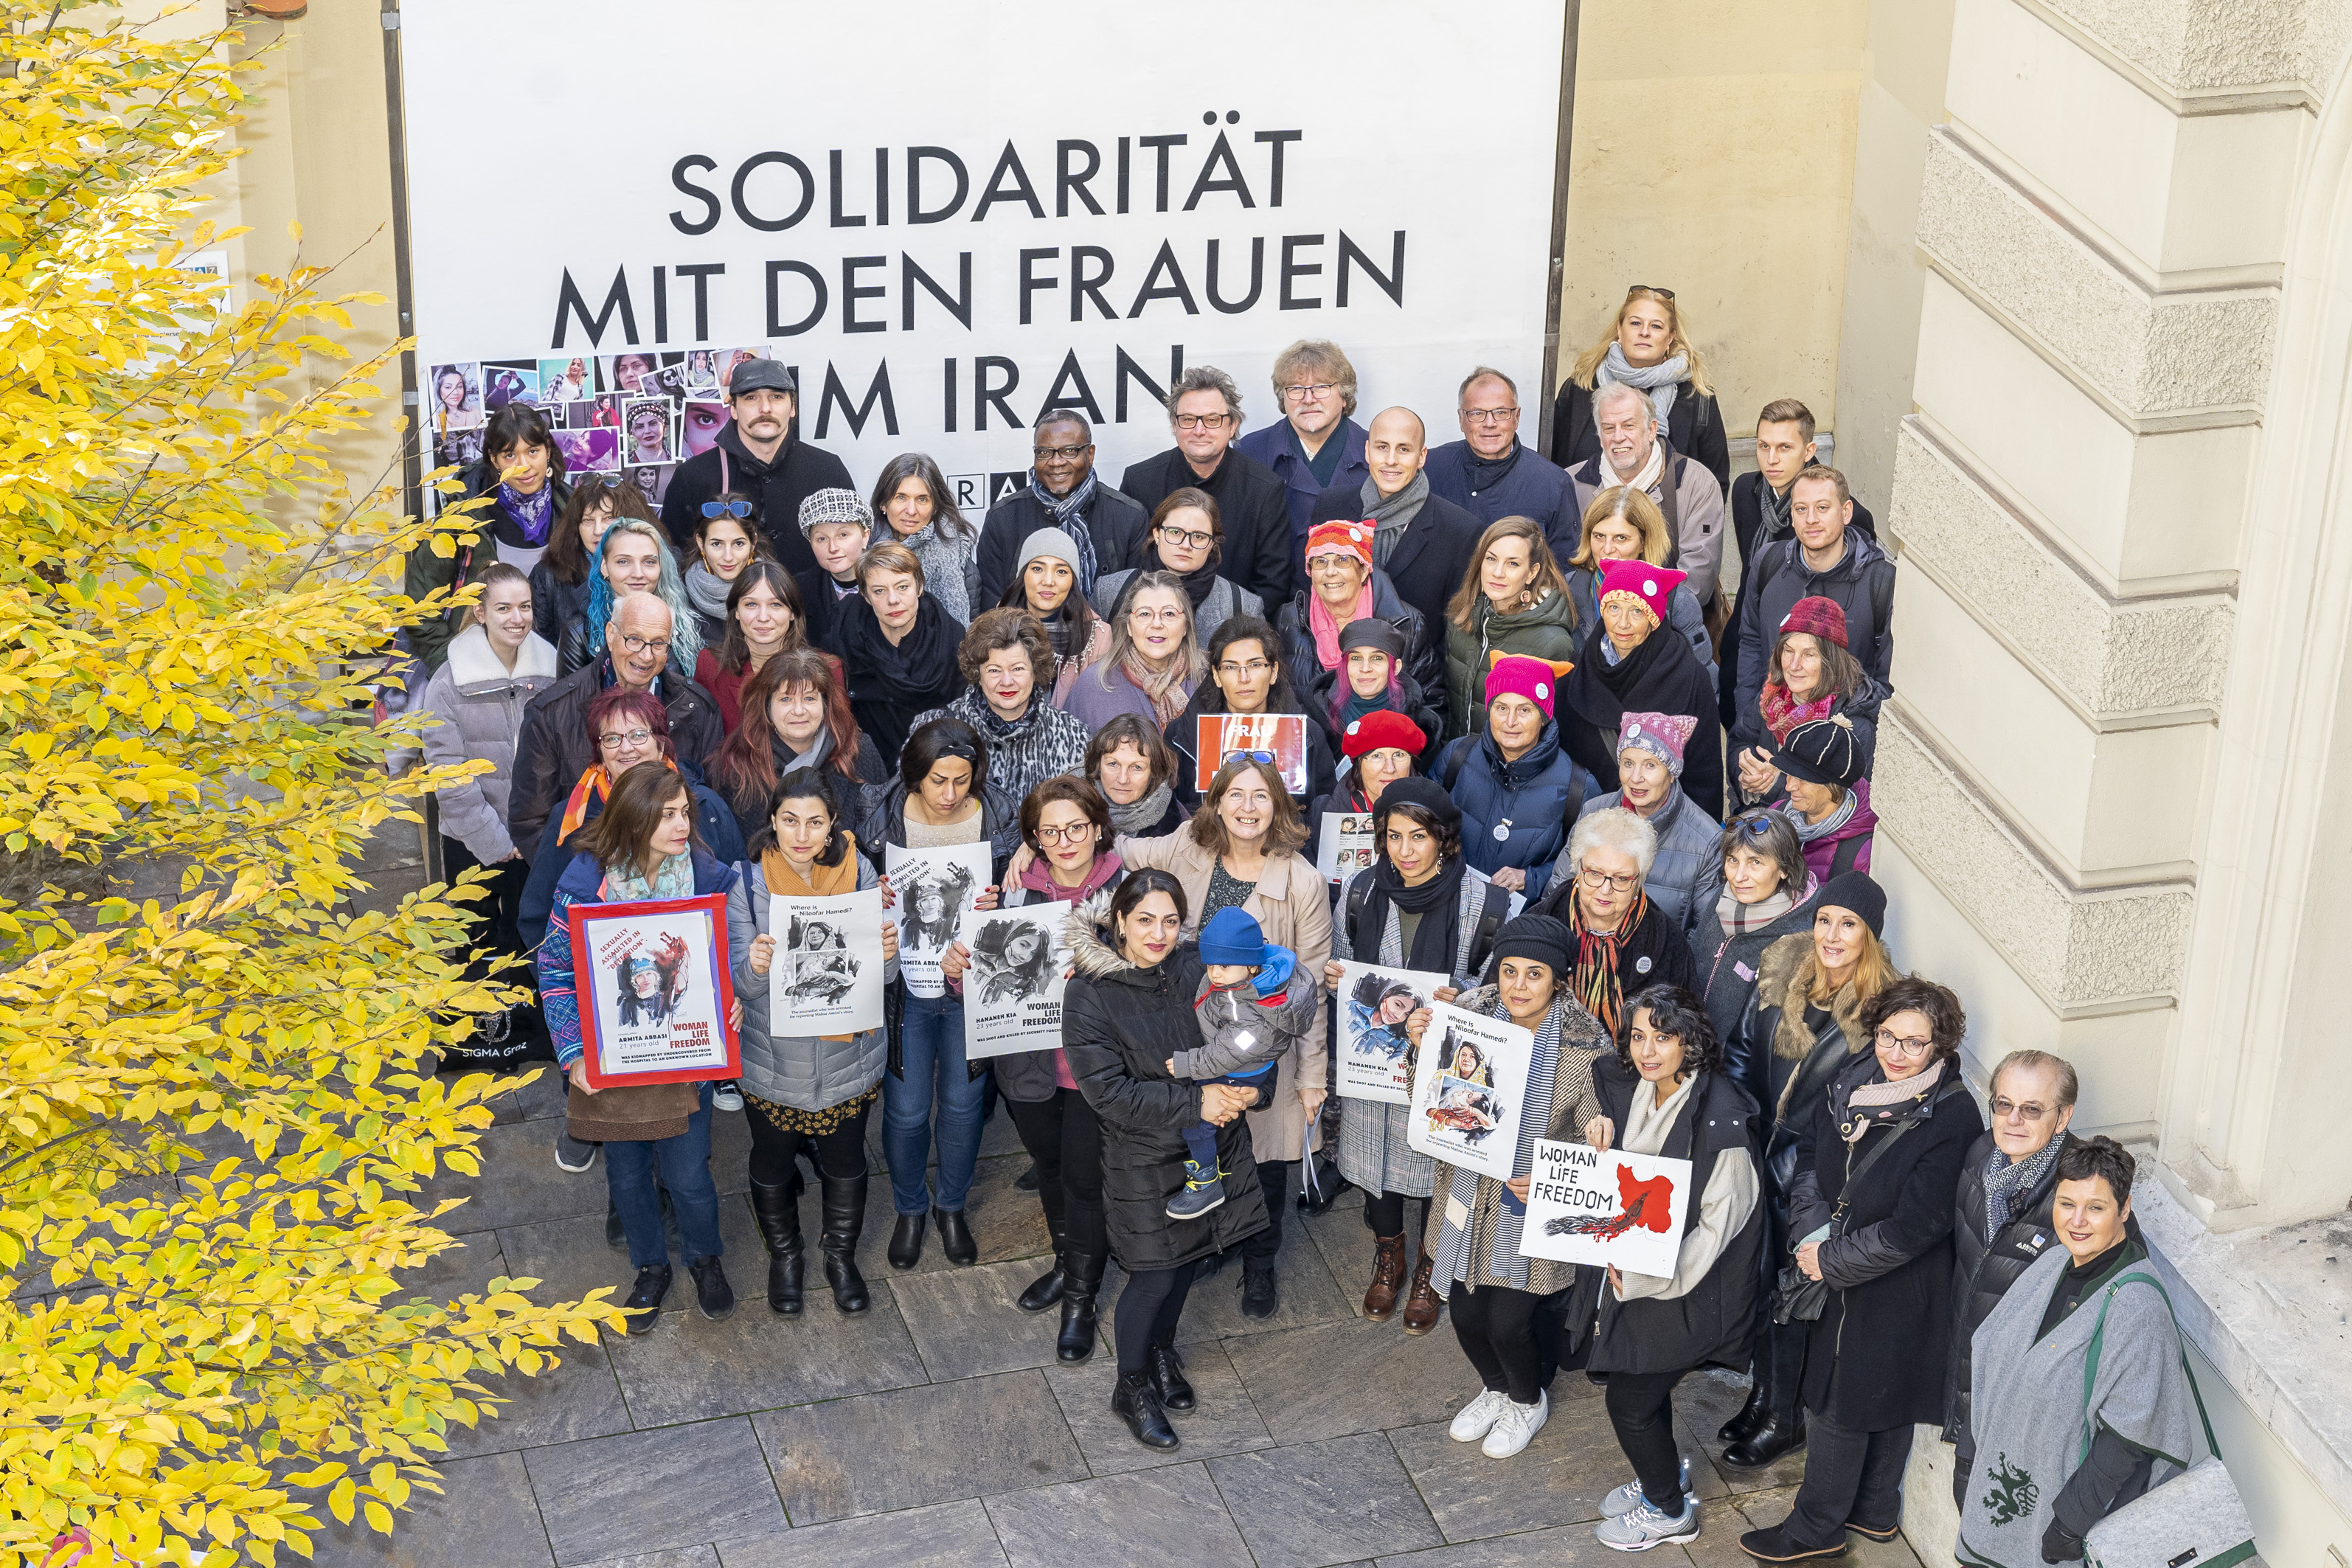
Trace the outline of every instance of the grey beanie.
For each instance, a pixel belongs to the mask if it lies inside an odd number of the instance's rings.
[[[1069,565],[1075,576],[1080,574],[1079,551],[1074,539],[1061,528],[1043,528],[1032,531],[1022,542],[1017,555],[1017,566],[1024,571],[1030,562],[1042,556],[1059,560]]]

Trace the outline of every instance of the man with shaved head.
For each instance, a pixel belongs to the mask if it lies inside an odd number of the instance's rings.
[[[1459,506],[1433,493],[1423,469],[1428,453],[1424,423],[1410,409],[1391,406],[1372,417],[1363,446],[1368,475],[1357,487],[1335,486],[1318,498],[1311,519],[1314,526],[1334,521],[1360,522],[1371,530],[1374,565],[1388,576],[1398,595],[1422,614],[1422,637],[1426,646],[1442,647],[1446,605],[1467,574],[1481,530],[1477,519]],[[1303,560],[1296,564],[1304,580]]]
[[[1719,646],[1729,606],[1717,604],[1726,521],[1724,492],[1709,468],[1673,449],[1648,395],[1625,383],[1612,383],[1595,390],[1591,400],[1601,451],[1568,470],[1575,499],[1570,517],[1563,520],[1563,539],[1580,530],[1582,515],[1600,492],[1624,485],[1638,486],[1660,505],[1675,547],[1665,564],[1685,572],[1690,591],[1706,614]]]

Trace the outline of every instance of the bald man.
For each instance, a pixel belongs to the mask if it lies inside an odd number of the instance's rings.
[[[1443,648],[1445,606],[1469,570],[1481,527],[1471,512],[1433,492],[1423,469],[1428,454],[1426,426],[1413,411],[1399,406],[1382,410],[1370,422],[1363,451],[1369,473],[1359,487],[1333,487],[1318,500],[1311,522],[1367,521],[1374,526],[1374,566],[1388,576],[1397,595],[1422,616],[1421,646]],[[1303,558],[1293,564],[1300,581],[1306,581]]]
[[[669,605],[652,594],[636,593],[617,600],[606,628],[604,656],[542,691],[527,707],[518,739],[509,795],[509,837],[517,846],[535,846],[549,817],[558,812],[574,785],[598,757],[597,739],[587,731],[586,712],[590,700],[607,688],[653,691],[667,711],[673,754],[698,771],[717,750],[724,735],[716,701],[687,671],[670,669],[675,616]]]

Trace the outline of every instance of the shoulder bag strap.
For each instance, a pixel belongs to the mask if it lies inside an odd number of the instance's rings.
[[[2218,1459],[2222,1458],[2193,1368],[2188,1360],[2176,1313],[2165,1286],[2152,1274],[2137,1269],[2114,1279],[2103,1294],[2100,1313],[2087,1351],[2083,1394],[2084,1406],[2082,1447],[2078,1464],[2087,1459],[2093,1443],[2089,1405],[2101,1350],[2108,1304],[2124,1285],[2137,1281],[2154,1288],[2165,1303],[2173,1326],[2182,1370],[2189,1384],[2210,1452]]]
[[[1360,921],[1369,895],[1369,885],[1360,876],[1349,885],[1346,902],[1346,920],[1351,945],[1357,948],[1359,962],[1379,962],[1377,945],[1368,959],[1360,951]]]
[[[1834,878],[1853,870],[1863,845],[1863,838],[1858,835],[1841,841],[1834,851],[1831,869],[1831,878]]]
[[[1496,888],[1492,882],[1485,884],[1486,890],[1475,928],[1468,965],[1460,972],[1475,976],[1482,976],[1486,960],[1493,948],[1509,902],[1508,890]]]
[[[1447,755],[1443,784],[1447,793],[1451,795],[1466,760],[1466,754],[1475,737],[1465,737],[1456,741]]]
[[[1859,1163],[1850,1168],[1839,1199],[1833,1210],[1832,1236],[1842,1235],[1848,1200],[1857,1182],[1898,1140],[1918,1123],[1916,1120],[1902,1123],[1892,1130],[1889,1137],[1865,1153]]]

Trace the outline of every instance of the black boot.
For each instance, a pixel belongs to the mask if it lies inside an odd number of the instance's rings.
[[[1197,1402],[1193,1389],[1184,1375],[1182,1361],[1174,1345],[1173,1335],[1172,1331],[1154,1340],[1147,1352],[1147,1364],[1149,1379],[1164,1409],[1176,1414],[1196,1409]]]
[[[1017,1300],[1017,1304],[1024,1311],[1035,1312],[1044,1310],[1059,1301],[1063,1296],[1066,1280],[1066,1245],[1062,1237],[1055,1237],[1053,1262],[1048,1271],[1031,1283]]]
[[[857,1268],[855,1254],[861,1235],[868,1191],[868,1174],[845,1179],[821,1177],[823,1216],[821,1245],[825,1275],[838,1310],[847,1315],[867,1311],[871,1302],[867,1286]]]
[[[1086,1362],[1095,1349],[1097,1331],[1097,1297],[1108,1260],[1103,1254],[1074,1251],[1064,1259],[1066,1276],[1060,1301],[1062,1313],[1056,1345],[1057,1359],[1065,1364]]]
[[[1157,1392],[1147,1373],[1122,1374],[1115,1389],[1111,1407],[1125,1422],[1133,1437],[1144,1446],[1164,1451],[1178,1448],[1180,1440],[1169,1422]]]
[[[1751,1359],[1751,1386],[1749,1394],[1739,1411],[1718,1430],[1717,1440],[1726,1445],[1736,1445],[1746,1441],[1764,1422],[1769,1413],[1772,1381],[1770,1361],[1765,1340],[1759,1336]]]
[[[975,1265],[979,1257],[976,1240],[969,1228],[964,1210],[949,1211],[934,1208],[931,1213],[941,1236],[943,1252],[951,1263],[963,1267]]]
[[[1770,1362],[1765,1375],[1769,1400],[1764,1419],[1741,1441],[1724,1450],[1723,1464],[1738,1469],[1758,1468],[1804,1446],[1805,1418],[1801,1399],[1808,1325],[1775,1324],[1757,1344],[1757,1363]]]
[[[803,1307],[804,1248],[798,1208],[800,1190],[795,1169],[792,1184],[768,1185],[753,1181],[751,1185],[751,1205],[770,1258],[767,1293],[772,1310],[781,1315],[799,1315]]]
[[[925,1239],[927,1215],[897,1215],[887,1254],[888,1263],[895,1269],[904,1270],[913,1268],[919,1260]]]

